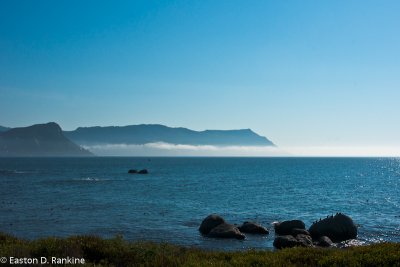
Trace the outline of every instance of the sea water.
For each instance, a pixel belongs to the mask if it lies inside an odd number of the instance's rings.
[[[80,234],[110,237],[121,235],[128,240],[146,240],[212,249],[237,250],[253,248],[258,249],[271,248],[274,237],[272,223],[280,220],[301,219],[309,227],[313,221],[340,212],[350,215],[358,226],[358,243],[365,244],[385,241],[400,242],[400,158],[161,158],[93,157],[89,158],[0,158],[0,231],[28,239],[51,236],[63,237]],[[240,224],[245,221],[255,221],[272,230],[268,236],[247,235],[244,241],[211,239],[201,236],[198,231],[201,220],[211,213],[218,213],[231,223]],[[148,175],[128,174],[128,169],[149,169]]]

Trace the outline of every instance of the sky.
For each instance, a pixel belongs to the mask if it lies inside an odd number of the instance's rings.
[[[72,130],[80,126],[128,125],[146,123],[157,123],[175,127],[187,127],[195,130],[216,129],[251,129],[259,134],[267,137],[280,147],[291,148],[298,154],[313,150],[315,154],[328,155],[342,151],[351,153],[372,155],[376,152],[400,153],[400,105],[400,1],[309,1],[305,0],[271,1],[146,1],[33,1],[0,1],[0,125],[14,127],[52,121],[58,122],[64,130]]]

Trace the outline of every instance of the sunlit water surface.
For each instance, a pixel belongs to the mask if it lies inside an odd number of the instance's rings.
[[[248,220],[256,221],[270,228],[272,222],[290,219],[302,219],[308,227],[317,219],[340,212],[350,215],[359,226],[359,244],[386,241],[400,242],[400,159],[392,158],[62,158],[56,159],[0,158],[0,230],[24,238],[33,238],[51,236],[66,236],[80,234],[92,234],[108,237],[120,235],[129,240],[150,240],[206,248],[235,250],[253,248],[271,248],[274,237],[273,231],[266,237],[248,235],[244,241],[207,239],[199,234],[198,228],[203,218],[211,213],[219,213],[229,222],[238,224]],[[149,175],[131,175],[126,172],[132,168],[149,170]]]

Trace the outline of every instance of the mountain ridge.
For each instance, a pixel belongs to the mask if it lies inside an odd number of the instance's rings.
[[[64,134],[70,139],[76,143],[84,146],[110,144],[142,144],[158,142],[162,142],[176,144],[201,145],[211,145],[228,146],[232,145],[245,146],[275,146],[270,140],[263,136],[259,135],[250,129],[226,130],[209,130],[197,131],[182,127],[170,127],[160,124],[139,124],[137,125],[115,126],[103,126],[79,127],[72,131],[64,131]]]
[[[27,156],[28,157],[36,157],[40,156],[47,157],[80,156],[93,156],[93,154],[72,142],[72,141],[65,137],[60,126],[57,123],[52,122],[48,123],[42,124],[37,124],[25,127],[12,128],[6,131],[0,133],[0,156],[11,157]]]

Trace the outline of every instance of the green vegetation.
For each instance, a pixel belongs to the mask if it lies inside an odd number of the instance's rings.
[[[0,257],[33,258],[48,257],[50,262],[51,257],[63,258],[67,257],[84,258],[86,262],[85,266],[400,266],[400,244],[394,243],[384,243],[361,247],[342,249],[295,248],[278,251],[259,251],[253,250],[238,252],[209,251],[167,244],[159,244],[148,242],[129,242],[119,237],[108,239],[92,236],[74,236],[66,239],[56,238],[49,238],[30,241],[18,239],[6,234],[0,234]],[[73,266],[84,266],[80,264]]]

